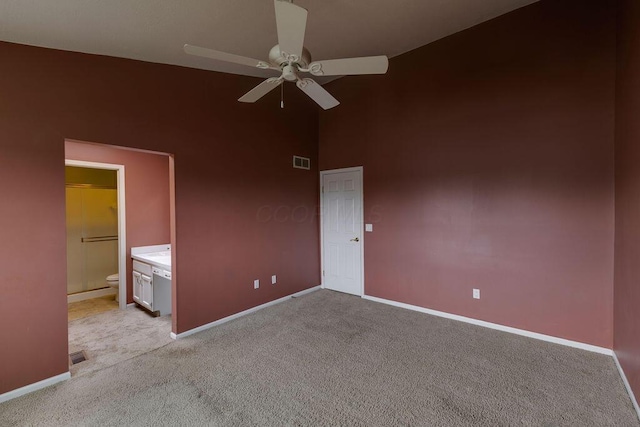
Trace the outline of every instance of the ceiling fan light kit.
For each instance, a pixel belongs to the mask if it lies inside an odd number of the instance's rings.
[[[385,74],[388,69],[388,58],[384,56],[377,56],[316,61],[312,62],[311,53],[303,46],[306,27],[308,11],[286,0],[274,0],[278,38],[278,44],[270,50],[267,62],[201,47],[185,44],[184,51],[188,54],[199,56],[279,73],[278,77],[270,77],[240,98],[240,102],[254,103],[258,100],[285,82],[295,82],[297,87],[305,93],[320,106],[326,110],[336,106],[340,103],[319,84],[309,77],[301,77],[300,73],[307,73],[313,76],[332,76],[378,74]]]

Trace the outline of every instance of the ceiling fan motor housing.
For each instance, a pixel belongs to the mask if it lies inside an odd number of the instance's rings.
[[[282,68],[283,74],[282,73],[282,78],[287,81],[296,81],[298,78],[296,72],[295,66],[287,64]]]
[[[269,55],[269,60],[272,65],[282,68],[284,66],[288,64],[291,58],[289,58],[286,52],[282,53],[278,44],[270,50]],[[300,68],[307,68],[311,61],[311,55],[309,51],[305,48],[303,48],[302,57],[292,62]]]

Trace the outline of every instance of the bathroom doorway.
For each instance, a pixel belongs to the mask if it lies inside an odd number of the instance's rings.
[[[132,251],[141,247],[170,244],[172,248],[172,258],[175,253],[175,199],[174,160],[171,154],[120,146],[65,139],[65,165],[73,167],[87,168],[111,175],[110,182],[102,192],[112,198],[97,209],[104,216],[113,215],[117,210],[117,222],[107,222],[97,227],[84,227],[93,233],[76,236],[71,240],[85,239],[87,250],[98,254],[99,259],[117,256],[117,267],[102,265],[103,271],[94,275],[105,293],[109,273],[118,273],[119,304],[114,303],[114,295],[89,299],[68,304],[68,343],[71,376],[84,375],[118,363],[172,342],[171,334],[177,314],[175,310],[168,314],[156,317],[155,313],[135,303],[133,289],[133,266]],[[171,281],[172,309],[175,303],[176,274]],[[117,197],[113,198],[113,174],[115,174]],[[102,311],[99,306],[103,306],[106,300],[112,309]],[[113,255],[114,245],[118,247],[117,255]],[[75,361],[78,354],[82,356],[79,362]],[[67,262],[73,254],[67,252]],[[117,234],[113,231],[116,224],[118,229]],[[88,281],[87,288],[92,287]],[[100,191],[87,192],[93,194]]]
[[[66,160],[67,260],[67,283],[68,303],[91,299],[98,303],[88,309],[100,311],[108,308],[99,297],[116,294],[117,307],[121,309],[126,308],[126,218],[125,195],[125,169],[123,165],[73,160]]]

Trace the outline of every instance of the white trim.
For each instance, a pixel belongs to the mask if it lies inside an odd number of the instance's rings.
[[[506,326],[457,315],[394,301],[371,296],[364,295],[363,298],[369,300],[402,308],[454,320],[501,331],[515,334],[567,346],[581,349],[592,352],[613,356],[613,351],[610,349],[570,340]]]
[[[620,375],[634,407],[640,420],[640,407],[628,380],[614,350],[613,354],[613,358]]]
[[[126,309],[126,291],[127,285],[126,262],[127,245],[126,236],[126,215],[125,196],[126,192],[125,187],[125,165],[65,159],[65,166],[72,166],[99,169],[112,170],[117,171],[118,219],[119,253],[118,259],[119,287],[119,309]]]
[[[100,289],[72,294],[67,296],[67,302],[71,303],[100,297],[117,294],[114,288],[104,288]]]
[[[10,400],[24,395],[44,388],[69,379],[71,375],[69,371],[62,374],[57,375],[22,387],[2,394],[0,394],[0,403],[5,402]]]
[[[359,296],[365,296],[365,279],[364,256],[365,241],[364,206],[364,179],[363,166],[359,166],[357,167],[351,167],[347,168],[326,170],[320,171],[320,226],[319,233],[320,231],[321,279],[321,289],[325,289],[324,280],[324,250],[324,202],[323,179],[325,175],[336,173],[360,172],[360,195],[361,213],[360,217],[361,225],[361,251],[360,261],[361,279]]]
[[[316,286],[278,299],[277,299],[255,307],[243,311],[232,315],[186,331],[178,334],[171,332],[170,334],[171,338],[176,339],[183,338],[188,336],[211,328],[238,318],[260,310],[306,294],[319,290],[321,286]]]

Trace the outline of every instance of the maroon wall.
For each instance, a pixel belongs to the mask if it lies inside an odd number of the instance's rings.
[[[2,66],[0,113],[0,179],[3,191],[0,207],[0,231],[4,244],[0,246],[0,285],[2,293],[0,300],[0,393],[68,371],[65,239],[65,211],[64,178],[65,138],[175,154],[176,242],[176,306],[173,330],[178,333],[320,283],[317,222],[313,215],[295,217],[258,215],[283,206],[281,213],[299,206],[297,212],[315,212],[318,194],[317,166],[317,109],[308,99],[287,87],[287,109],[279,110],[277,92],[255,105],[239,104],[236,99],[260,81],[256,79],[147,63],[0,43]],[[312,157],[312,171],[293,170],[291,163],[294,154]],[[278,274],[278,285],[267,284],[272,274]],[[261,279],[261,289],[253,290],[253,279]]]
[[[636,395],[640,397],[640,167],[640,68],[640,3],[636,0],[620,0],[619,5],[618,62],[616,104],[616,208],[614,318],[614,350]]]
[[[119,148],[111,146],[68,141],[65,144],[65,159],[78,160],[125,165],[125,199],[126,221],[127,263],[127,302],[133,302],[132,283],[130,278],[132,274],[131,247],[165,244],[170,242],[169,161],[169,155],[155,154]]]
[[[613,198],[613,165],[615,53],[615,16],[611,1],[542,1],[393,59],[387,76],[347,77],[327,85],[343,105],[320,116],[320,166],[322,170],[364,165],[365,222],[374,222],[374,231],[365,238],[365,294],[610,348],[612,344],[613,252],[614,203]],[[472,287],[481,289],[481,300],[472,300]]]

